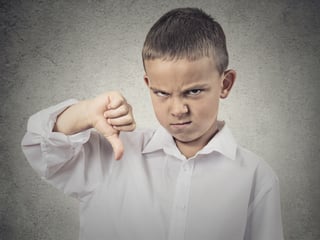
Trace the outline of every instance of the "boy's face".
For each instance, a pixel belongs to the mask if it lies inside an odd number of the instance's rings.
[[[157,118],[160,123],[174,138],[178,147],[192,147],[200,149],[205,146],[217,130],[217,118],[219,102],[220,97],[226,97],[231,88],[235,75],[232,75],[233,79],[230,85],[225,73],[220,75],[212,58],[203,57],[203,58],[193,61],[185,59],[169,61],[158,59],[145,61],[146,74],[144,77],[146,83],[149,87],[154,110]]]

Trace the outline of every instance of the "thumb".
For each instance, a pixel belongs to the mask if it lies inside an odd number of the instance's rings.
[[[110,143],[112,147],[114,152],[114,156],[116,160],[120,160],[123,155],[124,149],[123,144],[119,137],[119,133],[115,133],[111,135],[106,137],[109,142]]]

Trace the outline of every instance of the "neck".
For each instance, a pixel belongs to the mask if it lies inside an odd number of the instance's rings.
[[[207,135],[209,136],[206,138],[204,138],[204,136],[201,137],[192,141],[186,142],[179,141],[178,139],[174,139],[177,146],[181,153],[188,159],[196,155],[203,147],[207,145],[207,144],[216,134],[219,130],[216,124],[213,131],[207,131],[212,133]]]

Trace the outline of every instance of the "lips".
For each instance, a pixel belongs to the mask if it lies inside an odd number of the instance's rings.
[[[175,123],[169,124],[171,125],[184,125],[189,124],[192,122],[190,121],[186,122]]]
[[[180,129],[188,126],[191,124],[191,121],[185,121],[187,122],[182,122],[174,123],[170,124],[171,127]]]

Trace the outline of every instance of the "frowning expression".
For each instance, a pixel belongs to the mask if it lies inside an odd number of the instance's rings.
[[[223,87],[224,74],[219,73],[212,58],[204,57],[194,61],[190,61],[186,59],[173,60],[171,61],[159,59],[145,61],[146,74],[144,79],[150,91],[153,107],[157,118],[160,123],[174,138],[178,144],[196,143],[203,146],[208,142],[215,132],[217,128],[217,119],[219,100],[223,91]]]

